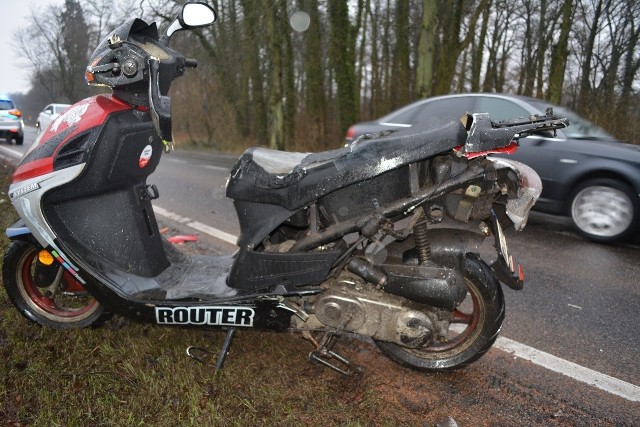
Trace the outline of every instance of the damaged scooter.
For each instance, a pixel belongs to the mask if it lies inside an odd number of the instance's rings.
[[[246,328],[301,332],[312,344],[310,359],[343,373],[351,372],[353,365],[332,347],[341,334],[368,336],[390,358],[413,369],[437,371],[465,366],[485,353],[496,339],[505,315],[502,284],[517,290],[523,287],[523,270],[508,250],[504,229],[522,229],[542,187],[536,172],[523,164],[487,155],[517,150],[517,139],[538,132],[553,132],[568,125],[568,120],[548,114],[494,123],[486,113],[464,114],[462,119],[437,126],[420,125],[387,134],[364,136],[345,148],[319,153],[290,153],[255,147],[246,151],[231,171],[225,194],[233,200],[241,228],[236,253],[212,256],[183,254],[161,236],[151,202],[160,195],[157,187],[147,182],[171,140],[171,100],[168,94],[172,81],[198,62],[168,47],[173,33],[213,24],[217,13],[203,3],[187,3],[163,35],[155,26],[133,18],[115,30],[95,49],[85,75],[89,84],[111,87],[112,93],[91,97],[76,103],[41,132],[17,167],[8,193],[21,219],[5,231],[11,243],[4,257],[3,282],[11,301],[28,320],[53,328],[74,328],[100,325],[113,313],[141,321],[164,325],[227,329],[227,338],[217,363],[221,367],[235,331]],[[496,259],[487,263],[478,254],[479,245],[489,236],[495,244]]]

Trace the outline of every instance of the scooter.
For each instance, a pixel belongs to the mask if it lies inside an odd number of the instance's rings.
[[[351,363],[332,348],[343,333],[369,337],[392,359],[416,370],[440,371],[464,366],[483,355],[496,339],[504,317],[504,297],[499,281],[516,290],[523,287],[523,269],[509,252],[503,229],[522,229],[542,187],[536,172],[519,163],[487,155],[515,151],[518,139],[537,132],[553,132],[568,125],[568,120],[548,114],[495,123],[485,113],[465,114],[461,120],[438,126],[423,125],[385,134],[364,136],[346,148],[320,153],[290,153],[261,148],[248,149],[231,170],[225,194],[233,200],[240,224],[237,253],[221,256],[186,256],[161,236],[151,202],[160,195],[156,186],[146,182],[171,142],[171,100],[167,93],[173,80],[198,63],[168,47],[173,33],[213,24],[217,13],[203,3],[188,3],[161,37],[155,25],[133,18],[112,32],[96,49],[85,74],[88,84],[112,87],[112,94],[90,97],[73,105],[41,132],[16,169],[8,194],[21,219],[5,231],[12,242],[4,257],[3,282],[11,301],[28,320],[56,329],[98,326],[114,314],[163,325],[227,329],[227,337],[216,366],[221,368],[236,330],[243,328],[299,331],[314,344],[309,358],[345,374],[354,369]],[[493,236],[497,255],[493,263],[484,262],[476,252],[486,237]],[[457,224],[478,224],[474,232]]]

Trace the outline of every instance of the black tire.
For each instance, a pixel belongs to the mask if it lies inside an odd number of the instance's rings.
[[[634,236],[640,222],[640,201],[631,187],[625,183],[614,179],[602,178],[585,181],[577,186],[572,192],[569,199],[569,213],[574,227],[579,234],[592,241],[603,243],[612,243],[625,241]]]
[[[24,137],[23,135],[15,135],[14,140],[16,145],[23,145]]]
[[[456,318],[463,319],[460,323],[467,325],[463,330],[454,332],[454,336],[449,336],[446,342],[435,342],[424,348],[416,349],[404,347],[394,343],[377,341],[376,343],[383,352],[393,360],[403,365],[417,370],[437,372],[461,368],[476,360],[489,350],[495,341],[501,328],[505,313],[504,297],[499,283],[488,266],[475,255],[467,254],[465,258],[464,277],[468,289],[467,298],[455,312]],[[471,303],[471,311],[465,310],[463,305]]]
[[[52,299],[45,295],[46,287],[51,283],[37,283],[34,273],[38,250],[33,244],[21,241],[13,241],[9,247],[4,257],[3,268],[3,280],[6,291],[11,301],[21,314],[31,321],[44,326],[59,329],[81,328],[91,326],[98,326],[104,323],[110,316],[98,302],[86,292],[80,283],[75,280],[71,274],[65,271],[63,275],[59,294]]]

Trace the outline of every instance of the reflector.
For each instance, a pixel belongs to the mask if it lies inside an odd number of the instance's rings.
[[[38,259],[42,264],[47,265],[47,266],[52,265],[55,260],[51,253],[49,251],[45,250],[40,250],[38,254]]]

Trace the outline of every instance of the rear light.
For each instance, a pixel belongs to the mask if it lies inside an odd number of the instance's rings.
[[[95,79],[94,75],[91,73],[87,71],[85,73],[85,80],[87,84],[91,84],[94,83]]]
[[[22,114],[19,110],[16,109],[8,111],[8,113],[17,117],[21,117],[22,115]]]
[[[345,134],[345,139],[349,141],[352,141],[355,134],[356,130],[354,126],[351,126],[347,131],[346,136]]]

